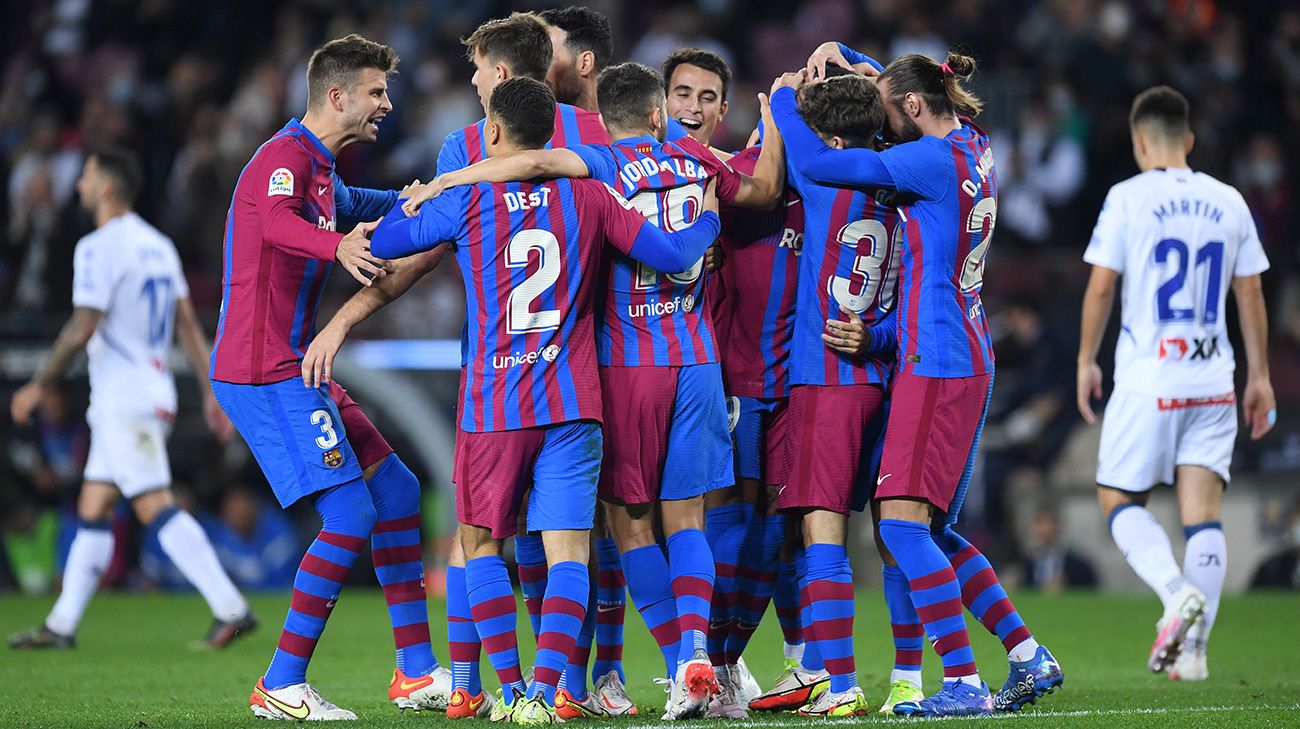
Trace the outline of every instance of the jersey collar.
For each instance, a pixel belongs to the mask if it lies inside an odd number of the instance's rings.
[[[292,118],[281,131],[284,132],[292,131],[300,134],[310,141],[330,163],[334,163],[334,156],[318,137],[302,124],[298,118]]]
[[[628,137],[613,141],[612,144],[617,146],[634,147],[645,144],[657,145],[661,143],[653,135],[638,135],[640,136]]]

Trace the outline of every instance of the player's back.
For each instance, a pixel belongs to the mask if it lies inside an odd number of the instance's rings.
[[[892,195],[883,190],[867,191],[816,184],[788,164],[788,181],[801,198],[804,212],[804,234],[799,263],[790,370],[790,384],[837,385],[887,383],[891,365],[877,358],[856,358],[827,348],[821,338],[827,319],[845,320],[850,311],[861,317],[868,328],[894,308],[898,257],[895,252],[899,222]]]
[[[728,394],[757,398],[786,397],[799,256],[802,244],[804,222],[802,201],[790,187],[777,209],[767,212],[727,206],[723,208],[721,242],[724,264],[708,281],[709,310],[716,335],[721,343],[721,360]],[[753,147],[735,154],[727,163],[738,173],[753,174],[761,148]]]
[[[557,103],[554,122],[555,130],[545,148],[566,148],[586,144],[609,144],[610,138],[599,113],[585,110],[568,104]],[[486,159],[486,143],[483,136],[486,120],[482,119],[477,122],[449,134],[439,154],[436,171],[440,176]]]
[[[189,296],[177,251],[169,239],[133,211],[113,218],[78,242],[74,256],[74,305],[99,309],[105,313],[87,347],[93,404],[108,402],[116,407],[133,406],[175,412],[176,394],[168,359],[173,337],[176,299]]]
[[[1269,267],[1250,214],[1240,192],[1208,175],[1186,169],[1153,169],[1113,186],[1107,197],[1084,260],[1122,273],[1121,333],[1116,346],[1115,389],[1166,397],[1210,397],[1232,392],[1234,359],[1226,328],[1225,302],[1233,277],[1257,274]]]
[[[685,366],[718,361],[712,328],[703,305],[704,277],[702,257],[684,272],[661,272],[616,251],[610,259],[603,310],[598,331],[600,364],[610,366]],[[719,177],[718,197],[724,201],[734,197],[739,178],[705,146],[688,137],[672,142],[661,142],[650,136],[624,138],[605,148],[584,147],[576,150],[587,164],[592,177],[617,190],[652,223],[666,232],[680,231],[691,225],[703,212],[703,202],[709,178]]]
[[[595,353],[595,291],[605,242],[602,235],[601,204],[612,194],[598,181],[559,179],[538,182],[484,183],[463,189],[465,217],[454,251],[465,283],[467,301],[466,367],[462,376],[461,428],[471,432],[517,429],[582,419],[601,420],[601,400]]]

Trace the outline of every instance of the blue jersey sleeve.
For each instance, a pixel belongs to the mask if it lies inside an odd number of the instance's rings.
[[[721,230],[720,217],[712,211],[706,211],[691,226],[682,231],[668,233],[647,222],[639,230],[628,255],[658,271],[683,271],[691,267],[717,238]]]
[[[827,146],[799,115],[794,90],[786,87],[777,91],[772,98],[772,113],[785,143],[788,163],[791,169],[815,182],[831,185],[859,187],[895,187],[890,170],[881,162],[881,154],[867,149],[834,149]]]
[[[439,152],[437,163],[437,174],[442,175],[462,169],[469,165],[465,152],[464,130],[456,130],[447,135]]]
[[[667,122],[666,128],[665,141],[669,142],[679,140],[689,135],[685,127],[676,119],[670,117]]]
[[[371,237],[371,253],[377,257],[385,259],[401,258],[432,249],[441,243],[457,238],[464,224],[470,186],[450,188],[438,197],[424,204],[416,216],[408,217],[398,204],[381,221]]]
[[[368,221],[377,219],[392,209],[398,198],[398,192],[391,190],[380,190],[346,186],[336,173],[333,176],[333,182],[336,211],[339,217]]]
[[[574,153],[584,162],[588,169],[588,176],[592,179],[598,180],[616,188],[618,184],[618,175],[617,162],[612,148],[604,145],[580,145],[569,149]]]
[[[885,69],[878,61],[854,49],[850,48],[842,42],[838,44],[841,53],[848,62],[852,65],[856,65],[862,63],[867,63],[873,67],[877,72],[881,72]]]
[[[896,311],[892,311],[880,321],[868,329],[870,343],[866,355],[877,356],[890,353],[896,350],[898,345],[898,338],[897,334],[898,328]]]
[[[911,194],[926,200],[938,200],[945,196],[954,168],[949,143],[934,136],[925,136],[918,140],[897,145],[877,155],[883,162],[899,191]]]

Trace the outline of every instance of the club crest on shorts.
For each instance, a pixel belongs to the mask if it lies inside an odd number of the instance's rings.
[[[337,468],[343,464],[344,459],[339,448],[334,448],[323,453],[323,461],[326,467],[331,468]]]

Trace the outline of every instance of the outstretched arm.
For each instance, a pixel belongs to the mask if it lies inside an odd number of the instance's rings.
[[[409,197],[402,206],[408,215],[414,215],[424,203],[436,197],[448,188],[485,182],[523,181],[536,178],[589,177],[589,167],[579,155],[568,149],[547,150],[531,150],[505,156],[489,158],[469,166],[440,175],[428,183],[414,187]]]
[[[767,95],[760,93],[758,96],[763,126],[770,130],[765,136],[752,176],[740,174],[740,186],[731,204],[742,207],[767,210],[774,209],[780,202],[785,186],[785,153],[784,142],[772,119],[770,102]]]
[[[822,140],[804,121],[798,112],[794,87],[784,85],[774,91],[771,102],[775,125],[784,139],[790,165],[799,173],[818,183],[854,187],[896,187],[894,179],[878,153],[872,150],[858,148],[841,150],[828,147]]]
[[[15,423],[26,424],[30,422],[32,413],[39,405],[47,390],[61,378],[78,353],[82,351],[96,330],[104,314],[102,310],[78,306],[60,331],[55,341],[50,355],[29,382],[16,391],[11,400],[11,414]]]

